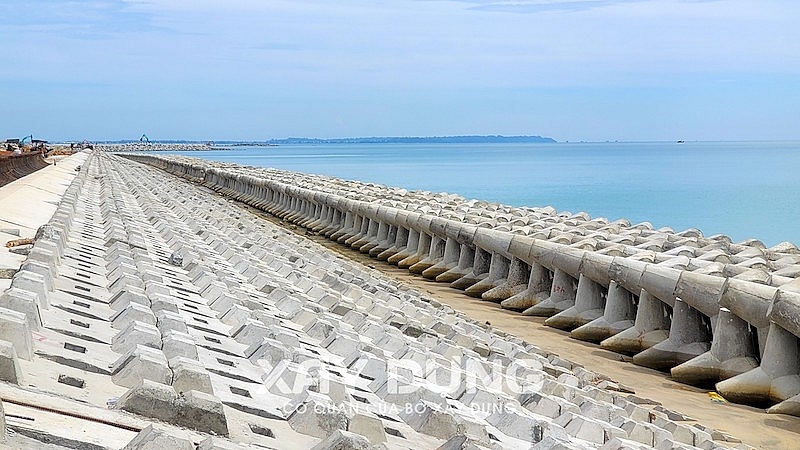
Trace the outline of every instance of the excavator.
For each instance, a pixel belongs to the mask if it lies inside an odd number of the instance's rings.
[[[149,139],[146,135],[147,134],[142,134],[142,135],[139,140],[141,142],[149,144],[151,143]]]

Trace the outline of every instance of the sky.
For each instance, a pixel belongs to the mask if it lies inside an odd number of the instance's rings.
[[[487,134],[548,136],[560,141],[653,140],[799,140],[800,131],[800,2],[793,0],[452,0],[324,0],[169,0],[91,1],[13,0],[0,2],[0,139],[29,135],[50,141],[137,139],[144,133],[152,139],[251,140],[290,137],[421,136]]]

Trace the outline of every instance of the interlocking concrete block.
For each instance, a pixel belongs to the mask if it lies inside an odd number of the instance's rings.
[[[0,307],[5,308],[25,314],[28,325],[31,331],[38,331],[42,325],[42,319],[40,314],[38,294],[17,288],[12,287],[4,292],[0,297]]]
[[[331,334],[324,340],[320,343],[320,346],[325,348],[330,352],[341,357],[345,357],[364,347],[357,335],[352,336],[338,331]]]
[[[157,349],[161,349],[161,334],[155,326],[142,322],[136,321],[132,321],[122,330],[115,335],[112,339],[111,349],[118,353],[126,353],[137,345],[142,345]]]
[[[136,321],[148,324],[154,326],[156,325],[156,318],[149,306],[147,305],[135,302],[129,302],[127,306],[117,312],[111,319],[113,328],[120,330],[124,329],[129,326],[131,322]]]
[[[314,321],[307,324],[303,329],[308,335],[321,341],[323,341],[332,333],[337,329],[333,322],[323,319],[319,319]]]
[[[356,414],[349,419],[348,427],[347,431],[358,434],[367,438],[370,443],[382,443],[387,441],[386,435],[383,423],[380,418],[372,414]]]
[[[116,408],[136,414],[161,420],[166,422],[170,422],[175,412],[173,408],[174,403],[177,398],[177,394],[171,386],[144,379],[134,385],[124,394],[117,401]]]
[[[335,407],[327,396],[310,392],[306,392],[301,394],[291,402],[292,411],[287,420],[292,429],[300,433],[324,439],[339,430],[348,430],[349,419],[342,409]]]
[[[222,402],[215,396],[202,392],[191,390],[178,395],[174,400],[172,408],[174,412],[174,415],[170,422],[177,425],[208,433],[224,436],[229,435],[227,421]]]
[[[315,380],[311,373],[302,365],[286,360],[282,360],[275,365],[268,373],[263,376],[264,387],[273,394],[288,398],[294,398],[303,393],[311,386],[318,384],[319,380]],[[322,392],[325,390],[318,389]]]
[[[296,313],[290,317],[290,320],[295,323],[302,327],[304,327],[317,321],[321,313],[321,309],[319,312],[311,307],[304,306]]]
[[[0,308],[0,340],[4,340],[11,343],[19,357],[26,360],[31,360],[33,356],[33,344],[30,329],[25,314],[5,308]]]
[[[57,254],[58,250],[57,246],[52,242],[39,240],[34,243],[34,247],[32,248],[24,265],[33,262],[38,263],[48,268],[49,275],[50,274],[52,278],[58,275],[58,260],[60,256]]]
[[[624,438],[627,437],[627,433],[623,430],[604,423],[571,413],[567,413],[556,419],[555,423],[563,426],[569,435],[579,439],[601,445],[613,436]]]
[[[170,360],[175,357],[183,357],[194,360],[198,360],[198,351],[194,339],[190,334],[177,331],[170,330],[163,334],[162,335],[162,351],[167,359]]]
[[[15,384],[20,384],[22,380],[22,373],[19,364],[16,352],[13,345],[9,342],[4,340],[0,340],[0,380]]]
[[[157,293],[150,292],[146,292],[151,304],[152,311],[156,314],[160,311],[167,311],[172,312],[178,314],[179,310],[176,300],[167,294],[156,292]]]
[[[137,276],[131,274],[123,273],[117,279],[108,286],[108,290],[113,294],[129,289],[129,287],[138,288],[144,290],[145,287],[143,281]]]
[[[144,306],[149,309],[150,305],[150,300],[145,294],[143,289],[129,288],[118,292],[110,299],[109,306],[116,311],[120,311],[127,307],[131,303],[136,303]]]
[[[540,393],[527,394],[525,399],[520,399],[523,406],[527,409],[536,414],[553,419],[558,418],[564,411],[562,409],[562,405],[566,406],[569,403],[560,398]]]
[[[269,298],[276,302],[274,307],[286,314],[287,317],[291,317],[301,309],[305,302],[298,297],[290,296],[289,293],[282,289],[276,289],[269,294]]]
[[[432,390],[428,384],[424,384],[415,380],[411,374],[394,367],[387,374],[387,376],[375,380],[369,384],[370,389],[385,402],[403,407],[415,404],[422,400],[432,403],[443,405],[447,403],[444,395],[440,392]]]
[[[452,412],[442,405],[422,400],[412,405],[408,408],[402,408],[399,414],[403,421],[416,431],[438,438],[447,440],[459,432],[458,422]]]
[[[371,450],[376,449],[366,437],[354,433],[341,430],[336,430],[321,442],[314,446],[311,450]]]
[[[253,344],[245,350],[245,354],[253,364],[257,364],[269,369],[277,365],[282,361],[291,359],[292,354],[286,346],[281,342],[275,339],[268,338],[264,338],[260,341]]]
[[[206,297],[207,294],[203,294],[204,298],[210,298],[213,300],[208,304],[213,310],[219,313],[223,313],[227,311],[233,306],[241,303],[241,300],[227,291],[227,287],[223,292],[222,287],[214,285],[214,287],[207,290],[214,290],[214,294],[209,297]]]
[[[569,439],[568,435],[562,426],[549,422],[535,418],[532,414],[521,409],[517,409],[512,405],[509,404],[501,410],[495,411],[486,418],[486,422],[494,426],[507,436],[533,443],[539,442],[546,436],[551,436],[558,439]]]
[[[113,365],[112,380],[115,384],[127,387],[131,387],[135,386],[144,380],[149,380],[160,383],[169,385],[172,381],[172,373],[169,368],[168,363],[163,353],[159,350],[140,345],[137,345],[127,353],[119,358]]]
[[[166,310],[157,311],[156,317],[158,330],[163,334],[172,331],[188,334],[188,328],[183,317],[179,314]]]
[[[191,440],[186,437],[174,434],[150,424],[139,432],[122,450],[162,450],[166,449],[175,450],[194,450],[194,445]]]
[[[18,276],[22,273],[32,273],[40,275],[43,277],[44,285],[46,293],[54,290],[53,280],[56,273],[54,269],[49,265],[45,263],[30,260],[30,256],[21,266],[20,271],[15,275]]]
[[[251,316],[252,311],[248,308],[240,305],[232,305],[222,316],[220,320],[227,325],[231,326],[233,329],[237,329],[243,325]]]
[[[174,357],[169,360],[169,366],[172,371],[173,375],[172,385],[176,392],[180,393],[194,390],[195,391],[202,392],[213,395],[213,390],[210,375],[206,369],[196,360],[180,357]]]
[[[388,371],[387,362],[385,358],[380,358],[372,354],[361,351],[357,351],[345,358],[343,364],[360,377],[374,380],[382,377],[385,378]]]

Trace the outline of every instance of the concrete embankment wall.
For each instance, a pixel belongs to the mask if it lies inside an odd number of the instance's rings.
[[[591,218],[584,214],[559,214],[550,208],[515,208],[466,200],[456,196],[414,192],[288,172],[250,168],[173,157],[125,156],[201,183],[220,192],[368,254],[465,291],[467,295],[501,303],[502,307],[548,318],[545,324],[570,331],[573,338],[599,343],[604,348],[633,356],[633,363],[669,372],[675,380],[699,386],[713,387],[729,401],[769,407],[768,412],[800,415],[800,252],[794,244],[784,243],[768,248],[755,239],[735,244],[723,235],[705,237],[697,230],[676,231]]]
[[[41,152],[35,152],[33,153],[26,153],[18,155],[0,156],[0,186],[5,185],[17,179],[21,178],[49,165],[43,158]]]

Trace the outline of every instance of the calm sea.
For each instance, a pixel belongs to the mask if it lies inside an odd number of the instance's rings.
[[[275,147],[233,147],[228,150],[177,153],[206,159],[326,175],[412,189],[457,193],[467,197],[519,206],[552,206],[561,211],[585,211],[593,217],[625,218],[634,223],[648,221],[658,228],[668,226],[677,231],[692,227],[700,229],[705,235],[726,234],[736,242],[753,237],[770,246],[786,240],[800,245],[800,142],[710,142],[662,143],[467,144],[354,144],[290,145]]]

